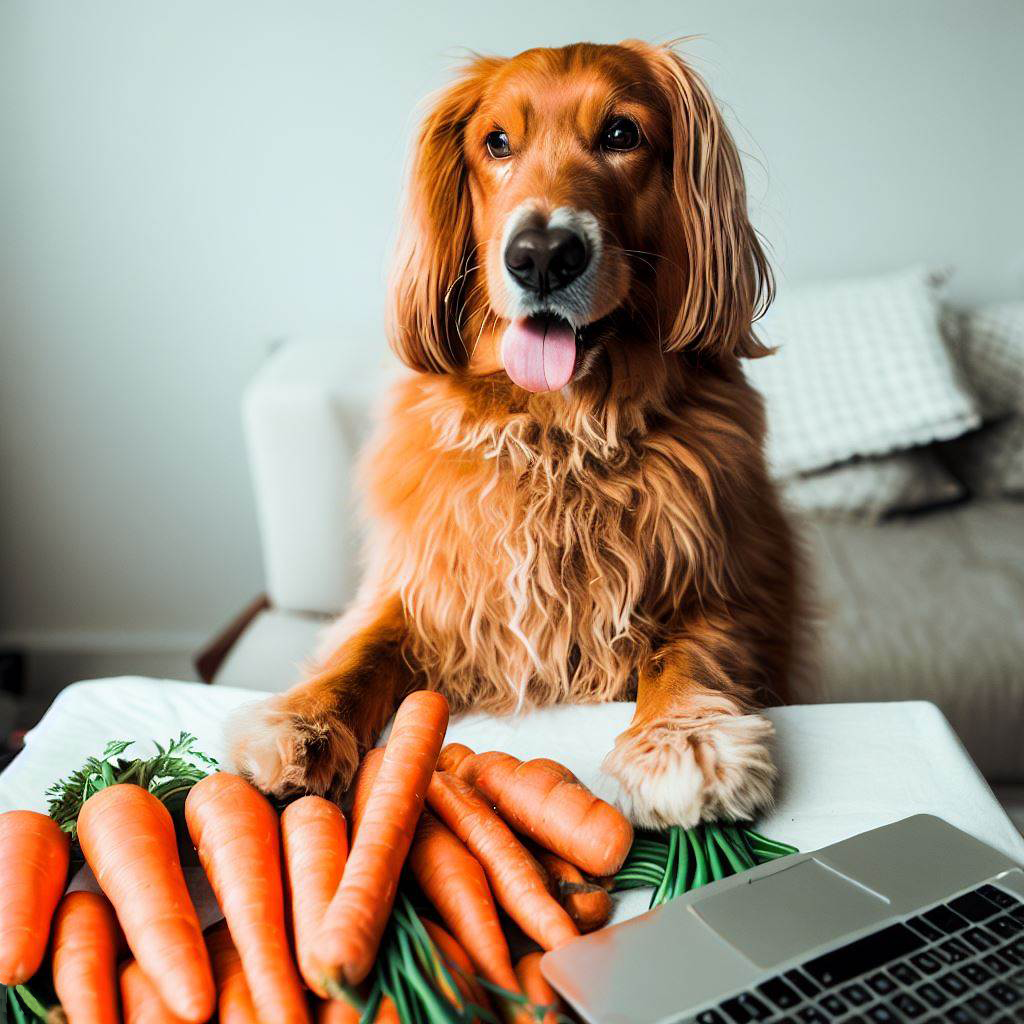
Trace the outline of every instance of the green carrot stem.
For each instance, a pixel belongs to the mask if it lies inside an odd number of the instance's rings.
[[[708,883],[708,867],[707,860],[702,844],[696,834],[696,830],[688,830],[687,837],[694,855],[695,867],[693,880],[691,888],[696,889]]]
[[[671,888],[670,898],[674,898],[687,891],[692,861],[690,845],[686,838],[685,834],[682,835],[674,882]]]
[[[712,834],[715,842],[725,857],[733,874],[746,870],[748,866],[720,827],[712,826]]]
[[[669,840],[668,855],[664,871],[660,882],[652,896],[650,904],[652,908],[659,905],[665,901],[671,881],[674,876],[674,867],[678,854],[680,835],[680,829],[674,827],[669,830]]]

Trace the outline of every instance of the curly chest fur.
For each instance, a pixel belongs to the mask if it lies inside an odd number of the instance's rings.
[[[666,436],[600,453],[560,432],[502,437],[489,446],[421,449],[387,477],[387,509],[369,538],[375,587],[398,586],[410,625],[409,654],[433,682],[457,702],[495,710],[565,700],[608,700],[623,697],[634,683],[636,669],[648,655],[661,623],[685,600],[696,576],[708,570],[718,546],[703,528],[707,499],[680,443]]]

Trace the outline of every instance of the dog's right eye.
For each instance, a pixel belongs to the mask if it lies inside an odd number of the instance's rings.
[[[489,133],[486,137],[485,142],[488,152],[493,158],[500,159],[504,159],[511,155],[510,143],[507,135],[504,131],[496,130]]]

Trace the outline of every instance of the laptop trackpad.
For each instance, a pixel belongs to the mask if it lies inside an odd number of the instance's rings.
[[[889,899],[860,885],[814,859],[807,859],[783,870],[695,901],[690,908],[721,937],[759,967],[766,968],[809,952],[819,945],[863,927],[884,921],[891,913]]]

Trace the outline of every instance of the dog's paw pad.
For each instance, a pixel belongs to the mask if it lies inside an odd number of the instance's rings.
[[[674,825],[692,827],[703,820],[748,819],[771,803],[776,772],[770,751],[771,723],[760,715],[715,714],[696,719],[674,720],[669,719],[633,725],[619,736],[603,767],[620,781],[626,812],[638,826],[660,829]]]

